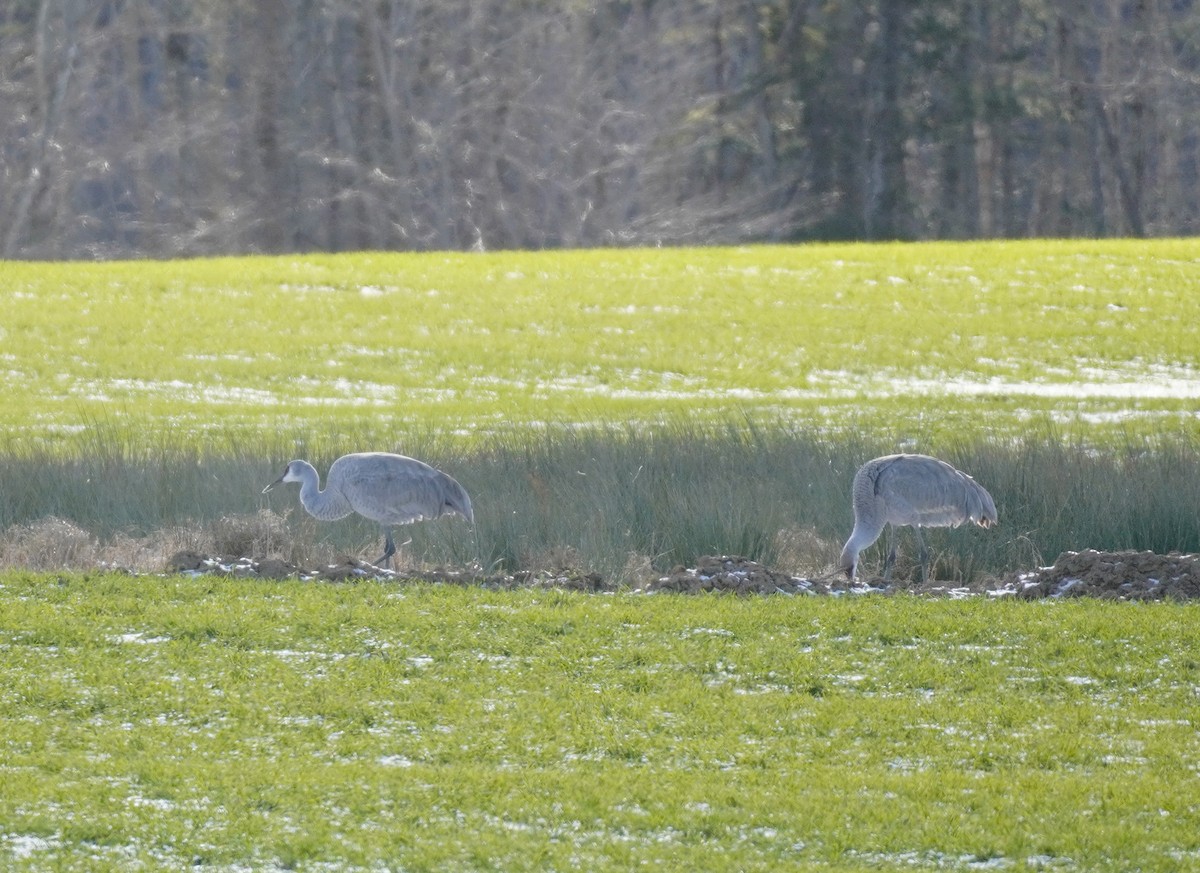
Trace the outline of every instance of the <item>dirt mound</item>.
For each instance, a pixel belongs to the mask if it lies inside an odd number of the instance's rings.
[[[458,569],[408,569],[397,572],[349,557],[318,567],[300,567],[275,558],[228,558],[204,555],[191,549],[177,552],[168,562],[166,572],[277,579],[294,578],[335,582],[371,579],[390,579],[501,588],[558,588],[593,592],[614,591],[621,587],[596,573],[565,566],[555,570],[520,570],[510,574],[484,573],[477,566]],[[830,586],[772,570],[745,557],[702,557],[694,568],[677,567],[665,576],[653,577],[634,588],[643,592],[666,591],[693,593],[723,591],[741,594],[806,593],[830,593]]]
[[[773,570],[744,557],[706,556],[698,560],[695,567],[676,566],[668,574],[645,582],[638,590],[649,592],[657,591],[691,593],[722,591],[745,595],[785,593],[828,593],[825,588],[805,579]]]
[[[438,568],[395,571],[350,557],[343,557],[333,563],[305,568],[276,558],[229,558],[205,555],[191,550],[184,550],[173,555],[167,563],[166,572],[171,573],[276,579],[295,578],[307,581],[341,582],[373,579],[405,581],[420,581],[443,584],[474,585],[492,588],[559,588],[592,592],[616,590],[617,586],[606,582],[600,575],[573,568],[564,568],[552,571],[518,571],[512,574],[485,573],[477,566],[458,569]]]
[[[174,554],[167,563],[166,572],[272,579],[294,578],[335,582],[374,579],[433,582],[444,584],[476,585],[493,588],[559,588],[592,592],[614,591],[621,587],[596,573],[565,566],[555,570],[520,570],[510,574],[484,573],[477,566],[458,569],[408,569],[397,572],[349,557],[343,557],[334,563],[313,567],[302,567],[274,558],[230,558],[206,555],[192,550],[184,550]],[[635,589],[643,592],[666,591],[689,593],[722,591],[740,594],[807,593],[832,593],[829,585],[774,571],[745,557],[702,557],[694,568],[678,566],[669,573],[638,585]]]
[[[1200,598],[1200,555],[1173,553],[1163,555],[1148,551],[1099,552],[1093,549],[1077,552],[1068,551],[1061,554],[1052,566],[1030,572],[1009,574],[998,593],[1010,593],[1023,599],[1087,596],[1108,599],[1131,600],[1155,600],[1166,599],[1187,600]]]
[[[1118,600],[1200,599],[1200,555],[1130,551],[1114,552],[1087,551],[1062,553],[1053,566],[1009,574],[1003,579],[988,578],[971,585],[904,580],[862,579],[850,582],[839,573],[807,578],[772,569],[748,558],[733,556],[705,556],[690,567],[677,566],[664,575],[649,575],[631,589],[643,593],[668,592],[698,594],[717,591],[745,596],[782,595],[908,594],[932,597],[1012,596],[1023,599],[1084,596]],[[317,567],[300,567],[276,558],[220,558],[189,550],[176,553],[168,563],[167,572],[275,579],[294,578],[317,581],[338,582],[375,579],[502,588],[555,588],[592,592],[613,592],[624,586],[595,573],[572,567],[549,570],[524,570],[511,573],[485,573],[478,565],[455,569],[441,568],[392,571],[349,557]]]

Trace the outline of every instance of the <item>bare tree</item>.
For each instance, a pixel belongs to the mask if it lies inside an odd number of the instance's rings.
[[[1190,121],[1200,108],[1200,7],[1147,0],[933,0],[832,4],[814,0],[610,0],[558,4],[468,0],[215,0],[194,4],[105,0],[31,0],[0,7],[0,97],[0,254],[6,257],[96,257],[354,249],[447,249],[725,242],[770,239],[1192,233],[1200,223],[1200,139]]]
[[[11,116],[7,136],[5,177],[15,178],[17,195],[5,205],[6,218],[2,255],[7,258],[13,257],[19,244],[34,236],[33,217],[36,208],[47,196],[54,172],[54,152],[64,111],[70,95],[80,40],[81,20],[87,5],[82,1],[67,4],[57,12],[55,0],[41,0],[32,18],[22,16],[20,10],[12,10],[10,24],[32,26],[32,56],[28,61],[18,55],[5,58],[6,92],[18,107],[23,96],[26,110]]]

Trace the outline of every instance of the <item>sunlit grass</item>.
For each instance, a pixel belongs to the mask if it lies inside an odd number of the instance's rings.
[[[121,420],[134,440],[165,433],[226,450],[229,442],[358,434],[365,443],[414,431],[474,435],[552,425],[737,414],[814,426],[839,434],[861,430],[919,439],[1022,433],[1043,419],[1088,435],[1194,428],[1193,408],[1200,393],[1194,325],[1200,321],[1200,298],[1192,292],[1200,247],[1191,240],[789,246],[653,250],[339,255],[88,264],[6,263],[0,297],[0,366],[7,378],[0,420],[9,440],[70,433],[99,419]]]
[[[966,869],[989,860],[1005,869],[1176,870],[1194,863],[1199,847],[1194,779],[1200,756],[1194,714],[1200,669],[1195,606],[862,599],[596,596],[467,588],[6,574],[0,623],[1,856],[7,869],[73,869],[98,866],[337,869],[624,870],[643,864],[711,870],[846,869]]]

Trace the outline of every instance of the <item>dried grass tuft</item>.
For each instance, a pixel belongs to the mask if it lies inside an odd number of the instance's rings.
[[[125,569],[135,572],[162,572],[166,567],[170,556],[182,550],[202,551],[209,547],[210,539],[200,526],[174,526],[155,530],[141,537],[124,532],[116,533],[102,548],[102,562],[105,566]]]
[[[776,568],[796,575],[808,576],[819,575],[839,560],[842,544],[822,536],[812,527],[788,527],[778,531],[773,539],[772,550],[774,557],[773,563]]]
[[[656,571],[650,556],[634,551],[627,552],[625,563],[620,574],[619,581],[632,587],[637,588],[645,583],[658,578],[661,574]]]
[[[544,571],[554,573],[565,571],[586,571],[585,562],[578,549],[572,546],[561,546],[554,546],[528,553],[522,558],[522,567],[535,573]]]
[[[0,535],[0,566],[17,566],[33,570],[81,569],[95,566],[99,558],[99,547],[97,539],[85,529],[69,521],[53,516],[49,516],[27,524],[12,526]]]
[[[255,513],[222,516],[210,525],[213,548],[219,555],[229,558],[258,557],[279,553],[291,539],[288,529],[286,516],[267,509],[261,509]]]

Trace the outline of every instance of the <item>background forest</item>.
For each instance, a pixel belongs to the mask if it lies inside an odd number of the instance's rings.
[[[1200,228],[1200,12],[1190,0],[941,0],[841,3],[826,0],[381,0],[3,0],[0,11],[0,257],[52,259],[326,250],[520,248],[832,239],[1186,235]]]

